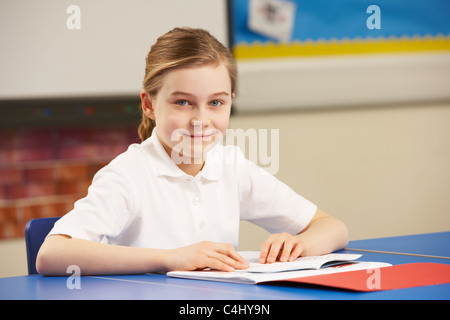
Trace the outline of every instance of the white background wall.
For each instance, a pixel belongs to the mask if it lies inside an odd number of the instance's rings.
[[[0,37],[1,41],[0,64],[0,99],[34,97],[76,96],[133,95],[140,90],[144,72],[144,58],[157,37],[178,26],[202,27],[207,29],[221,41],[227,41],[225,0],[191,0],[187,1],[173,0],[73,0],[1,0],[0,5]],[[72,16],[65,11],[73,3],[80,7],[81,29],[69,29],[65,22]]]

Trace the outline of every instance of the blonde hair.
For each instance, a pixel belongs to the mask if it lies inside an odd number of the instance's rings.
[[[158,38],[156,42],[152,47],[146,58],[145,76],[143,82],[143,88],[148,95],[155,96],[162,86],[163,78],[167,72],[176,68],[193,67],[198,67],[211,64],[216,65],[223,63],[226,67],[230,77],[232,93],[235,93],[237,73],[235,62],[230,51],[208,32],[202,29],[176,28]],[[146,140],[151,135],[152,131],[156,125],[155,121],[149,118],[142,112],[142,121],[139,127],[138,132],[142,141]]]

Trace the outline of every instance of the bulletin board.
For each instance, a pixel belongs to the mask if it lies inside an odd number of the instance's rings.
[[[295,0],[230,0],[230,11],[231,17],[230,28],[233,53],[238,60],[247,59],[346,54],[385,53],[390,52],[417,52],[450,50],[450,1],[446,0]],[[290,36],[286,39],[278,39],[251,29],[249,25],[249,16],[255,12],[250,10],[252,3],[257,7],[257,14],[264,15],[276,22],[286,18],[286,12],[277,8],[277,2],[288,2],[294,7],[293,18],[293,24]]]

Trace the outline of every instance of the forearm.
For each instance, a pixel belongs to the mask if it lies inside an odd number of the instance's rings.
[[[304,243],[304,252],[302,252],[302,256],[309,256],[325,254],[344,248],[348,242],[348,231],[344,223],[338,219],[323,212],[322,212],[321,216],[314,220],[307,229],[296,236]]]
[[[71,265],[77,265],[80,269],[82,275],[130,274],[157,271],[165,271],[166,265],[166,250],[130,247],[119,246],[97,243],[85,240],[67,238],[63,236],[53,236],[46,239],[38,255],[36,264],[38,272],[43,275],[51,275],[60,276],[67,275],[67,267]]]

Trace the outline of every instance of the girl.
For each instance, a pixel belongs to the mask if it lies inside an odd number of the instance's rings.
[[[206,31],[200,29],[176,28],[158,39],[147,56],[145,76],[141,93],[142,122],[138,130],[143,143],[133,145],[97,173],[86,197],[76,202],[73,210],[59,220],[43,244],[37,258],[37,271],[44,275],[65,275],[68,265],[77,265],[83,274],[108,274],[161,272],[210,268],[226,271],[248,268],[248,264],[236,251],[240,219],[256,223],[273,233],[262,245],[260,251],[260,263],[272,263],[276,261],[291,261],[300,256],[324,254],[344,247],[347,243],[347,229],[342,222],[324,212],[269,174],[244,158],[243,154],[234,146],[223,146],[219,143],[227,128],[236,86],[236,66],[228,50]]]

